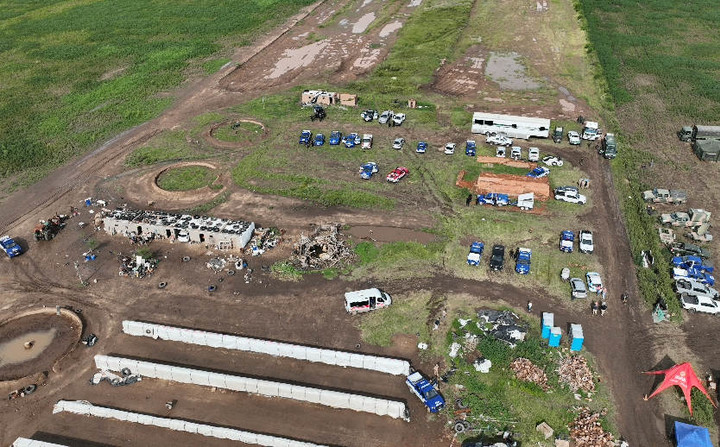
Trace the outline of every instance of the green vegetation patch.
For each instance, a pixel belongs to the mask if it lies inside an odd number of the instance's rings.
[[[207,186],[209,186],[213,183],[217,176],[213,169],[203,166],[186,166],[184,167],[172,168],[165,171],[157,178],[157,183],[160,188],[170,191],[185,191],[197,189]]]
[[[262,126],[254,123],[243,121],[232,121],[216,128],[213,132],[213,137],[219,140],[229,142],[254,142],[259,140],[263,135],[264,130]]]
[[[429,316],[428,304],[430,300],[430,293],[417,293],[406,296],[393,296],[393,304],[387,308],[361,316],[360,328],[363,340],[374,345],[387,347],[392,343],[393,336],[400,334],[415,335],[420,333],[420,340],[427,340],[429,336],[427,326],[427,320]]]

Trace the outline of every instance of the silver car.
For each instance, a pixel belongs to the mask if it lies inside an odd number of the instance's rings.
[[[571,294],[573,299],[587,298],[587,290],[584,281],[580,278],[571,278],[570,283],[572,292]]]

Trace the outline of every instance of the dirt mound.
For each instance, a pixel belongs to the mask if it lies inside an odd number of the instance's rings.
[[[506,165],[512,167],[532,169],[538,165],[535,163],[521,161],[505,158],[485,156],[477,156],[477,162],[491,165],[498,164]]]
[[[510,196],[516,196],[526,193],[535,193],[535,201],[546,201],[550,198],[551,192],[549,182],[547,178],[535,178],[505,174],[497,174],[483,173],[474,182],[463,179],[467,171],[462,170],[458,175],[456,182],[456,186],[467,189],[473,193],[478,194],[484,194],[493,192],[507,194]]]

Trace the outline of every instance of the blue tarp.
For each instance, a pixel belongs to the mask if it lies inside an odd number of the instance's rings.
[[[713,447],[708,428],[683,423],[676,421],[675,424],[675,434],[677,443],[677,447]]]

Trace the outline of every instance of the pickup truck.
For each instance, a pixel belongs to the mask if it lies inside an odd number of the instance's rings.
[[[361,148],[365,150],[368,150],[372,148],[373,139],[373,135],[371,134],[363,134],[363,136],[361,142]]]
[[[516,264],[515,269],[516,273],[526,275],[530,273],[532,252],[531,253],[531,249],[519,247],[517,251],[516,258]]]
[[[579,193],[579,190],[575,187],[567,186],[555,188],[554,195],[555,200],[558,200],[572,203],[581,204],[585,204],[587,200],[585,196]]]
[[[406,383],[411,392],[417,396],[431,413],[437,413],[444,407],[445,403],[444,399],[430,381],[429,381],[418,372],[414,372],[407,376]]]
[[[468,265],[473,266],[479,266],[481,257],[484,250],[484,243],[480,242],[473,242],[471,245],[467,260]]]
[[[559,247],[560,251],[567,253],[571,253],[573,252],[575,236],[573,232],[565,230],[561,232]]]
[[[683,212],[675,212],[661,215],[661,223],[667,225],[686,227],[697,227],[710,222],[711,213],[701,209],[690,209],[687,213]]]
[[[648,202],[658,203],[662,203],[683,204],[687,202],[687,196],[684,191],[676,190],[670,190],[659,188],[643,192],[643,199]]]

